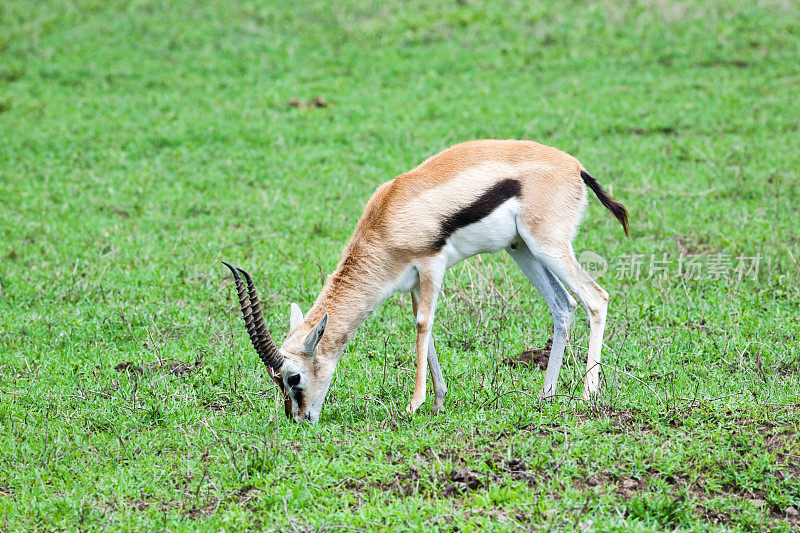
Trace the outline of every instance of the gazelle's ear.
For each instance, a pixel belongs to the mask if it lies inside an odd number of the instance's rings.
[[[303,314],[300,308],[296,303],[291,303],[290,324],[290,330],[292,330],[300,323],[304,320]]]
[[[313,356],[317,346],[324,334],[328,319],[328,314],[326,313],[314,329],[307,336],[304,343],[304,352],[309,355]]]

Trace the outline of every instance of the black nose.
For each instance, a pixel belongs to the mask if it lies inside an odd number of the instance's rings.
[[[311,415],[310,413],[306,413],[305,418],[305,420],[311,420]]]

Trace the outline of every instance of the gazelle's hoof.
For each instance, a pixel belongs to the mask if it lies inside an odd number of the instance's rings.
[[[445,411],[445,408],[443,404],[444,403],[440,403],[434,402],[433,407],[432,405],[431,411],[434,413],[441,413]]]
[[[583,401],[590,402],[591,402],[597,399],[599,395],[599,391],[598,390],[594,390],[584,389],[582,397]]]
[[[425,401],[425,397],[420,400],[415,400],[412,396],[411,402],[407,405],[406,410],[407,413],[413,415]]]

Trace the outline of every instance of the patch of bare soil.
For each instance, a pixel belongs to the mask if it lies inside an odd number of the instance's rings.
[[[207,408],[213,411],[223,411],[225,408],[225,404],[209,401],[211,400],[203,400],[201,403],[202,406]]]
[[[462,468],[451,471],[444,479],[445,483],[440,492],[440,496],[445,497],[451,497],[480,489],[488,485],[489,479],[486,473],[482,473],[468,468]]]
[[[254,498],[259,489],[250,487],[246,487],[232,494],[225,498],[213,498],[205,502],[204,506],[198,507],[193,507],[185,512],[185,516],[193,519],[212,516],[219,508],[221,504],[225,503],[232,504],[246,504]]]
[[[696,233],[691,235],[676,235],[674,239],[678,247],[680,255],[685,257],[692,256],[706,256],[711,254],[712,250],[708,244],[699,242],[699,238]]]
[[[132,373],[141,374],[143,371],[142,367],[136,365],[130,361],[126,361],[118,364],[113,368],[118,372],[127,372]]]
[[[639,128],[635,128],[624,130],[627,132],[638,136],[657,135],[669,135],[678,136],[678,131],[676,128],[669,126],[663,126],[659,127],[645,129]]]
[[[780,508],[772,504],[768,504],[768,497],[766,493],[760,490],[753,492],[742,491],[735,488],[730,488],[723,494],[736,497],[763,511],[768,517],[774,521],[788,524],[791,526],[800,526],[800,515],[795,507],[791,506],[784,508]]]
[[[301,100],[296,97],[291,98],[288,102],[288,106],[296,108],[323,108],[328,106],[327,102],[316,96],[311,99],[306,101]]]
[[[424,449],[406,470],[384,480],[372,482],[348,478],[339,484],[347,489],[362,492],[373,489],[401,496],[421,495],[428,498],[448,498],[454,500],[454,505],[471,493],[513,481],[523,481],[533,487],[539,487],[551,480],[558,466],[551,465],[531,468],[521,457],[503,455],[499,450],[509,448],[498,444],[506,440],[512,430],[492,434],[491,444],[463,447],[456,450]],[[658,480],[658,492],[665,484],[676,501],[690,498],[695,515],[712,525],[735,526],[739,521],[735,511],[715,508],[712,500],[719,497],[735,498],[761,509],[769,520],[800,527],[800,514],[795,506],[780,508],[770,504],[768,495],[761,491],[749,491],[737,485],[720,486],[710,479],[719,477],[706,466],[699,471],[687,470],[676,472],[664,472],[653,469],[634,474],[626,464],[618,464],[614,473],[607,471],[594,472],[589,468],[584,477],[572,479],[575,488],[588,492],[611,492],[623,501],[639,496],[645,497],[654,488],[653,481]],[[778,457],[771,469],[778,480],[800,479],[800,456],[797,427],[791,423],[746,419],[743,413],[703,408],[699,414],[702,422],[724,421],[727,428],[732,424],[740,430],[747,429],[760,436],[766,448]],[[650,414],[634,409],[618,409],[609,405],[596,405],[586,410],[578,410],[574,414],[579,424],[591,420],[608,420],[610,431],[623,433],[660,431],[664,429]],[[515,430],[543,434],[559,430],[558,421],[547,425],[530,425]],[[774,411],[782,416],[796,412],[798,406],[789,404],[776,407]],[[402,467],[408,464],[408,459],[388,453],[387,462]],[[671,415],[683,419],[702,407],[693,405],[685,412],[671,411]],[[508,515],[505,519],[529,522],[524,516]]]
[[[534,367],[544,371],[547,366],[549,359],[552,346],[552,338],[547,341],[545,348],[533,350],[526,350],[522,352],[515,358],[504,358],[503,363],[512,367]]]
[[[633,409],[617,409],[611,406],[597,406],[585,411],[580,411],[576,412],[576,417],[579,422],[582,423],[588,420],[596,420],[609,419],[612,434],[626,434],[636,431],[649,431],[654,429],[654,427],[649,419],[640,411]]]
[[[597,492],[606,489],[611,489],[620,497],[628,499],[637,494],[647,490],[647,483],[644,479],[623,475],[619,475],[606,472],[599,472],[591,475],[585,479],[577,479],[573,482],[578,488],[592,490]]]
[[[761,509],[772,521],[788,524],[793,527],[800,526],[800,513],[793,505],[782,509],[768,503],[768,495],[760,490],[754,492],[743,490],[735,486],[723,486],[720,490],[710,488],[704,474],[694,475],[684,472],[664,473],[651,469],[641,476],[633,476],[605,471],[596,472],[584,478],[575,478],[572,483],[574,487],[586,491],[605,492],[612,491],[619,497],[626,500],[647,493],[649,482],[658,479],[662,480],[670,486],[669,491],[679,497],[691,496],[695,501],[693,507],[698,515],[709,523],[717,525],[731,525],[737,523],[736,518],[726,511],[720,511],[712,508],[706,503],[711,498],[718,496],[734,497]],[[627,467],[623,464],[619,468],[623,470]]]
[[[192,362],[178,362],[170,360],[163,360],[160,362],[155,362],[149,363],[143,366],[136,365],[130,361],[121,362],[113,368],[118,372],[123,372],[135,374],[142,374],[146,371],[155,371],[164,370],[169,374],[180,377],[190,375],[200,369],[203,365],[202,357]]]
[[[175,376],[186,376],[190,375],[198,370],[202,367],[202,360],[198,359],[193,362],[182,363],[176,362],[171,364],[169,368],[169,373]]]
[[[766,421],[758,424],[757,431],[764,441],[767,447],[770,452],[779,454],[785,451],[793,451],[800,452],[800,436],[795,426],[779,425],[773,422]]]
[[[219,508],[223,504],[246,504],[253,499],[259,490],[252,487],[248,486],[221,498],[211,498],[205,501],[200,506],[186,502],[166,502],[160,501],[150,495],[142,495],[139,499],[133,500],[129,500],[127,504],[131,510],[138,512],[146,511],[154,506],[161,510],[173,509],[177,508],[182,509],[183,515],[193,519],[212,516]]]
[[[522,480],[532,486],[537,485],[539,481],[552,478],[550,473],[531,470],[525,461],[517,457],[505,458],[498,455],[486,459],[487,470],[478,470],[467,465],[463,458],[452,452],[446,451],[440,454],[428,453],[418,456],[421,461],[418,465],[411,465],[407,471],[395,474],[388,481],[372,482],[351,478],[347,478],[339,484],[346,489],[362,493],[366,493],[374,489],[404,497],[420,495],[435,498],[457,498],[478,490],[484,489],[494,484],[500,484],[512,480]],[[436,468],[441,465],[441,459],[452,461],[454,467],[448,472],[436,472]],[[404,462],[387,454],[389,462],[396,465]]]
[[[715,525],[731,525],[734,521],[730,514],[724,511],[712,509],[704,505],[701,504],[694,507],[700,517],[706,522]]]
[[[800,374],[800,360],[794,359],[796,360],[785,361],[781,362],[776,369],[777,373],[783,376],[787,377],[793,374]]]
[[[511,480],[519,480],[524,481],[531,485],[535,485],[537,480],[549,476],[544,473],[531,471],[525,461],[518,457],[504,458],[495,456],[485,460],[491,471],[484,472],[464,467],[454,469],[447,475],[442,477],[442,488],[439,496],[446,497],[453,497],[464,494],[496,484]]]

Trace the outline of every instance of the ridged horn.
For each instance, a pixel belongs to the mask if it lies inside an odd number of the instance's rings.
[[[269,331],[266,326],[260,306],[260,300],[254,283],[249,273],[237,267],[237,269],[246,279],[253,319],[261,349],[259,355],[265,363],[277,372],[283,364],[284,360],[273,340]]]
[[[222,261],[233,273],[242,315],[252,344],[256,352],[264,364],[276,372],[280,369],[284,362],[283,357],[274,343],[269,332],[266,327],[260,307],[260,303],[256,289],[251,277],[248,273],[231,265],[226,262]],[[244,276],[247,282],[247,290],[241,278],[240,273]]]

